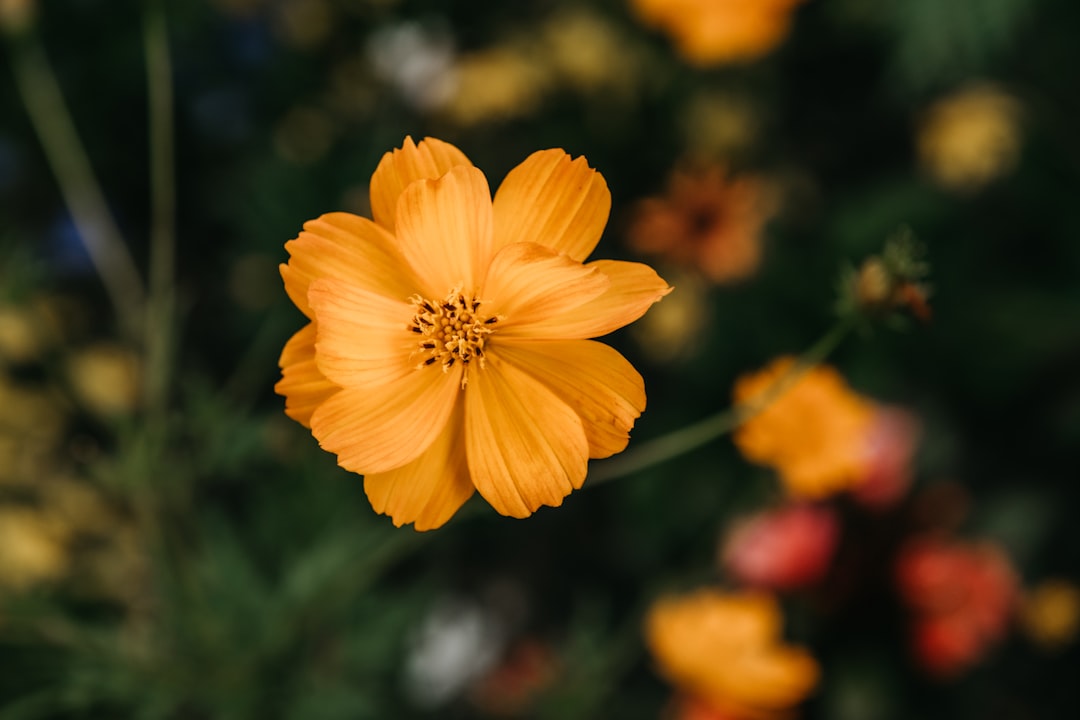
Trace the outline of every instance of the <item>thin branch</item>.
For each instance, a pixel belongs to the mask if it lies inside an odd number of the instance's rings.
[[[161,417],[166,407],[175,333],[175,228],[176,216],[172,70],[170,59],[165,12],[161,0],[149,0],[144,18],[144,43],[146,51],[150,137],[151,221],[150,243],[149,288],[145,333],[147,358],[144,398],[150,417]]]
[[[49,164],[93,265],[102,282],[123,330],[132,339],[138,338],[141,330],[141,315],[145,295],[141,278],[92,170],[88,157],[80,140],[56,77],[34,29],[30,28],[10,39],[12,66],[21,99],[25,106],[32,125],[43,147]]]

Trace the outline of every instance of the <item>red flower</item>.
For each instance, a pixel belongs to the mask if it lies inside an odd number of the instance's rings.
[[[911,484],[911,462],[920,434],[920,424],[913,414],[901,409],[889,407],[879,407],[867,432],[865,453],[868,459],[866,474],[861,484],[853,488],[854,499],[865,506],[876,509],[882,509],[890,506],[900,499]]]
[[[813,584],[821,579],[827,570],[836,548],[839,529],[835,513],[829,508],[810,505],[793,505],[763,512],[738,522],[729,534],[721,551],[721,563],[731,575],[741,583],[752,586],[780,590],[788,590]]]
[[[543,691],[552,685],[559,671],[558,660],[550,646],[538,640],[526,638],[514,645],[502,662],[475,683],[470,692],[470,700],[487,715],[495,717],[517,717],[523,714]]]
[[[914,613],[913,648],[919,662],[930,672],[941,677],[955,676],[975,664],[991,646],[1003,637],[1010,621],[1018,591],[1018,582],[1012,567],[1001,549],[987,542],[972,544],[933,538],[923,538],[911,542],[901,553],[897,566],[897,580],[901,596]]]

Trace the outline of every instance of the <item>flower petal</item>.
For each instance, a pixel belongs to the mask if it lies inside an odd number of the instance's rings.
[[[532,324],[508,326],[500,330],[504,336],[517,338],[537,338],[584,339],[602,336],[630,323],[642,316],[650,306],[673,289],[647,265],[624,261],[598,260],[583,266],[601,271],[611,281],[608,289],[598,296],[568,311]]]
[[[524,371],[544,384],[576,412],[583,421],[591,459],[608,457],[625,449],[629,439],[629,431],[646,406],[643,378],[624,357],[611,347],[595,341],[572,340],[543,342],[507,342],[496,345],[498,357]]]
[[[792,707],[802,701],[813,689],[819,680],[820,672],[818,664],[809,653],[801,649],[780,647],[764,647],[737,655],[738,673],[727,676],[716,675],[710,689],[718,703],[727,703],[733,710],[738,708],[742,717],[756,716],[771,717],[773,713]]]
[[[375,511],[390,515],[396,527],[411,522],[417,531],[429,530],[442,526],[472,496],[475,490],[470,478],[466,460],[463,433],[463,405],[459,403],[450,419],[432,445],[413,461],[395,470],[364,476],[364,489]]]
[[[500,315],[499,330],[516,326],[533,324],[565,313],[601,295],[611,284],[605,275],[549,248],[533,243],[515,243],[500,250],[492,260],[479,293],[485,304],[483,312]]]
[[[323,449],[338,455],[338,464],[345,469],[361,474],[380,473],[400,468],[411,462],[428,449],[443,430],[461,393],[461,367],[444,372],[436,366],[417,370],[394,381],[368,387],[345,388],[326,400],[311,416],[311,430]]]
[[[490,193],[486,179],[481,171],[471,166],[456,166],[439,179],[416,181],[401,193],[398,204],[397,237],[404,254],[420,279],[422,291],[430,299],[440,299],[454,288],[471,290],[482,277],[483,269],[490,260],[492,236],[491,224],[492,212]]]
[[[286,414],[291,418],[310,428],[310,419],[313,412],[340,387],[328,380],[318,368],[315,359],[316,323],[309,323],[288,340],[280,356],[279,364],[282,369],[282,378],[275,386],[275,391],[286,398]]]
[[[485,367],[470,373],[466,394],[465,417],[467,458],[474,485],[487,501],[501,514],[522,518],[529,515],[542,505],[559,506],[565,496],[582,485],[586,474],[588,446],[581,419],[571,408],[543,384],[494,355],[489,355]]]
[[[439,178],[454,166],[472,164],[460,150],[451,144],[429,137],[415,145],[411,137],[406,137],[402,147],[384,155],[373,174],[370,185],[370,201],[374,222],[394,233],[398,200],[403,190],[415,180]]]
[[[610,213],[611,197],[605,181],[600,173],[589,167],[583,156],[573,160],[561,148],[535,152],[509,173],[499,188],[494,199],[495,237],[498,246],[520,242],[534,242],[568,255],[575,260],[584,261],[598,243]]]
[[[313,317],[307,298],[308,288],[313,281],[322,278],[334,278],[344,280],[370,291],[404,300],[416,291],[416,282],[409,267],[397,247],[394,237],[366,218],[341,212],[326,214],[307,222],[299,236],[284,245],[291,257],[287,265],[280,265],[287,292],[298,308],[309,318]]]
[[[406,330],[413,313],[413,306],[406,302],[390,299],[339,280],[321,279],[312,283],[309,292],[309,301],[317,321],[317,337],[315,347],[315,358],[319,371],[339,386],[363,388],[394,381],[414,373],[416,363],[410,358],[417,349],[417,338]]]

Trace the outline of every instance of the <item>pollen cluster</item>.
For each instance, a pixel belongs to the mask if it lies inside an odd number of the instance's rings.
[[[483,368],[484,357],[484,346],[488,335],[492,333],[498,321],[498,316],[485,317],[477,312],[481,302],[473,296],[467,296],[455,288],[440,302],[434,302],[416,295],[409,298],[417,310],[409,327],[409,331],[420,336],[417,354],[423,358],[417,369],[440,363],[445,373],[458,361],[466,365],[476,359]],[[463,375],[462,382],[463,387],[467,376]]]

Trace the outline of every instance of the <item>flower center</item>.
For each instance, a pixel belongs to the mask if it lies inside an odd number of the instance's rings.
[[[408,329],[419,336],[417,353],[424,359],[417,365],[417,369],[440,363],[445,373],[457,362],[467,365],[475,359],[483,367],[485,357],[484,348],[487,337],[493,332],[498,321],[498,315],[485,317],[477,312],[481,302],[474,296],[466,295],[455,288],[440,302],[434,302],[416,295],[409,298],[417,310]],[[466,376],[462,375],[462,387],[466,381]]]

